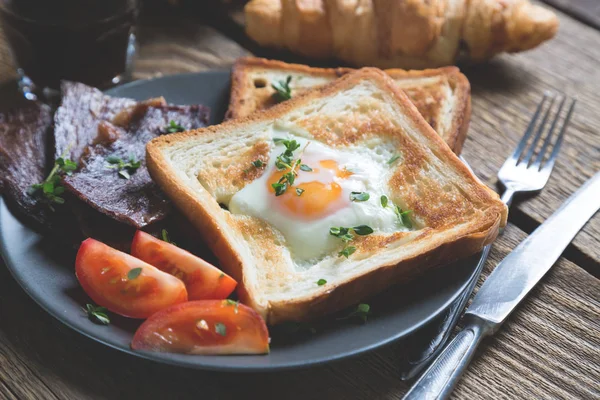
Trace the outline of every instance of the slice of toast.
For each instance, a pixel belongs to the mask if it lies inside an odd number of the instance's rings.
[[[507,209],[495,193],[479,181],[426,122],[415,107],[389,76],[377,69],[367,68],[348,74],[329,84],[295,97],[266,111],[206,128],[156,138],[147,145],[147,165],[152,177],[199,230],[220,261],[220,266],[240,283],[238,293],[241,301],[257,310],[271,324],[292,320],[306,320],[343,309],[396,283],[405,282],[428,269],[475,253],[495,239],[499,228],[506,223]],[[285,136],[309,143],[293,154],[314,167],[317,162],[308,160],[311,146],[349,160],[337,173],[361,176],[363,166],[377,167],[380,173],[374,174],[369,201],[353,201],[326,217],[314,219],[314,204],[303,204],[309,211],[291,216],[282,207],[283,203],[310,194],[294,192],[294,187],[279,197],[265,185],[262,194],[256,183],[274,176],[282,145],[279,139]],[[348,209],[360,211],[362,207],[375,207],[371,218],[368,214],[359,222],[375,228],[373,234],[360,236],[361,227],[350,217],[330,223]],[[343,236],[329,228],[355,226],[350,243],[356,252],[343,257]],[[327,248],[325,254],[308,259],[293,249],[311,243]],[[245,197],[263,212],[241,212],[239,197],[256,187],[260,196]],[[399,216],[400,225],[391,230],[377,227],[379,223],[396,222],[394,211],[410,210],[408,222]],[[302,166],[297,181],[309,173]],[[379,203],[381,195],[387,196],[386,207]],[[324,198],[312,198],[318,204]]]
[[[460,154],[464,142],[466,138],[471,113],[470,86],[468,79],[454,66],[435,69],[408,71],[400,69],[390,69],[385,71],[408,96],[428,123],[432,126],[456,154]],[[280,81],[284,81],[291,75],[290,87],[294,96],[328,83],[354,70],[347,68],[314,68],[298,64],[292,64],[260,58],[246,57],[237,60],[232,70],[232,78],[230,102],[226,118],[238,118],[247,116],[257,110],[267,109],[277,103],[275,91],[271,85]]]

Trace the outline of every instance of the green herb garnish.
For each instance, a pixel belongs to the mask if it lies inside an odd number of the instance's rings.
[[[231,299],[226,299],[225,302],[227,306],[233,306],[235,307],[234,312],[236,315],[238,312],[239,306],[239,302]]]
[[[218,322],[216,323],[215,324],[215,332],[218,334],[222,336],[226,336],[227,332],[226,325],[222,323]]]
[[[274,90],[273,97],[279,102],[291,99],[291,89],[289,85],[291,81],[292,77],[291,75],[286,77],[286,81],[277,81],[271,85]]]
[[[83,309],[86,313],[89,320],[97,324],[104,325],[108,325],[110,322],[107,312],[109,311],[105,307],[97,306],[90,304],[86,304],[86,307]]]
[[[365,192],[351,192],[350,196],[350,200],[352,201],[356,201],[363,202],[369,200],[370,196],[369,193]]]
[[[106,157],[106,161],[111,165],[107,166],[108,169],[117,169],[119,176],[125,179],[130,179],[131,174],[135,173],[140,166],[141,166],[141,162],[136,160],[133,154],[132,154],[127,162],[124,161],[120,158],[113,155]]]
[[[381,204],[383,208],[386,208],[388,204],[388,200],[387,196],[383,195],[380,198]]]
[[[301,163],[301,159],[294,160],[294,156],[293,152],[299,148],[300,144],[295,140],[282,140],[281,143],[285,146],[286,150],[276,158],[275,164],[278,170],[289,170],[283,174],[279,181],[271,185],[275,191],[275,195],[279,196],[285,193],[289,187],[293,185],[297,174],[296,169]],[[307,143],[304,149],[306,149]]]
[[[252,164],[254,167],[259,168],[263,167],[265,164],[262,160],[258,159],[254,161],[253,160]]]
[[[184,130],[186,129],[174,121],[172,119],[169,124],[165,128],[166,133],[174,133],[186,131]]]
[[[60,174],[65,174],[70,176],[77,168],[77,164],[69,159],[62,157],[56,159],[53,167],[46,179],[42,183],[33,184],[28,190],[28,194],[32,196],[36,194],[40,190],[45,199],[48,203],[50,210],[55,211],[51,204],[65,204],[65,199],[61,195],[65,192],[65,188],[61,184]]]
[[[335,236],[341,239],[346,245],[338,254],[338,256],[344,256],[347,258],[356,251],[356,247],[347,245],[348,242],[352,241],[354,237],[353,233],[363,236],[368,235],[374,232],[372,228],[366,225],[361,225],[354,227],[350,228],[344,227],[334,227],[330,228],[330,235]]]
[[[356,247],[354,246],[347,246],[338,253],[338,256],[343,256],[347,258],[351,255],[356,251]]]
[[[394,210],[396,214],[401,225],[405,226],[407,228],[411,229],[413,225],[408,215],[408,214],[412,212],[409,210],[403,211],[400,207],[396,206]]]
[[[338,319],[342,320],[343,319],[356,318],[360,318],[364,324],[367,320],[368,316],[370,313],[370,308],[369,304],[361,303],[346,316]]]
[[[296,188],[296,192],[297,196],[301,196],[305,191],[305,189],[300,188]]]
[[[374,232],[372,228],[366,225],[361,225],[359,226],[353,227],[352,230],[357,234],[362,236],[363,235],[368,235],[373,233]]]
[[[162,229],[161,232],[161,236],[162,240],[166,242],[171,244],[176,245],[176,243],[170,239],[168,232],[166,229]]]
[[[393,164],[396,161],[400,158],[400,155],[396,154],[395,155],[391,157],[389,161],[386,163],[389,165]]]
[[[320,286],[324,285],[328,282],[324,279],[320,279],[317,281],[317,285]]]
[[[127,275],[127,279],[129,280],[133,280],[137,278],[141,274],[142,270],[142,268],[141,267],[137,267],[130,270],[129,271]]]
[[[312,168],[305,164],[301,164],[300,167],[301,170],[307,172],[312,172],[313,170]]]

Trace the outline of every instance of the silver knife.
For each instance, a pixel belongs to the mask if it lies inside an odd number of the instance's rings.
[[[449,396],[471,359],[478,345],[485,336],[494,334],[509,315],[552,266],[585,223],[600,209],[600,172],[598,172],[580,188],[555,212],[527,238],[500,262],[484,283],[465,312],[465,326],[432,363],[405,396],[403,400],[444,399]]]

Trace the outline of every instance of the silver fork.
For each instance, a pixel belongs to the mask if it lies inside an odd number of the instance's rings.
[[[556,97],[548,94],[544,94],[521,140],[512,154],[504,163],[498,173],[498,178],[506,189],[502,196],[503,202],[510,206],[515,193],[540,191],[546,184],[550,176],[563,141],[565,133],[577,100],[572,99],[567,113],[557,138],[552,145],[552,140],[566,102],[568,97],[563,96],[542,146],[536,155],[536,150],[546,128]],[[550,99],[550,104],[545,110],[542,120],[538,125],[539,118],[548,99]],[[529,146],[526,145],[535,130],[535,135]],[[550,150],[551,152],[548,158],[544,160]]]
[[[498,173],[498,178],[506,189],[500,199],[509,207],[516,193],[535,192],[542,190],[548,181],[564,139],[565,132],[570,120],[576,103],[574,99],[570,99],[570,105],[557,137],[554,133],[561,119],[561,113],[567,101],[567,97],[563,95],[553,119],[540,149],[536,151],[547,129],[548,121],[551,116],[556,97],[546,93],[538,105],[526,130],[515,150],[505,161]],[[424,382],[424,378],[429,374],[427,370],[405,396],[402,400],[415,400],[432,398],[428,390],[431,378]],[[477,269],[476,275],[479,276],[491,249],[491,244],[484,247]],[[448,337],[446,337],[435,351],[427,358],[430,362],[441,352]],[[470,296],[464,296],[458,309],[463,310]],[[475,278],[466,290],[471,293],[477,281]],[[455,326],[459,315],[451,324]],[[547,100],[551,103],[544,110]],[[532,141],[527,145],[532,135],[534,135]],[[541,113],[544,117],[539,122]]]

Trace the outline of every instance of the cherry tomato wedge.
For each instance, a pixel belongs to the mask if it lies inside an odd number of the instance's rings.
[[[76,259],[76,275],[84,291],[98,304],[105,307],[111,311],[127,317],[138,318],[146,318],[159,311],[172,305],[187,301],[187,294],[185,286],[182,281],[140,260],[100,242],[90,238],[81,243]]]
[[[172,244],[156,238],[149,234],[142,231],[137,231],[132,242],[131,254],[136,257],[180,279],[184,282],[187,289],[189,300],[225,299],[232,293],[237,284],[235,280],[204,260]]]
[[[263,354],[269,352],[269,337],[267,328],[263,319],[252,309],[246,306],[230,300],[199,300],[176,305],[161,311],[147,319],[137,330],[133,339],[131,346],[134,350],[140,350],[194,354]]]

